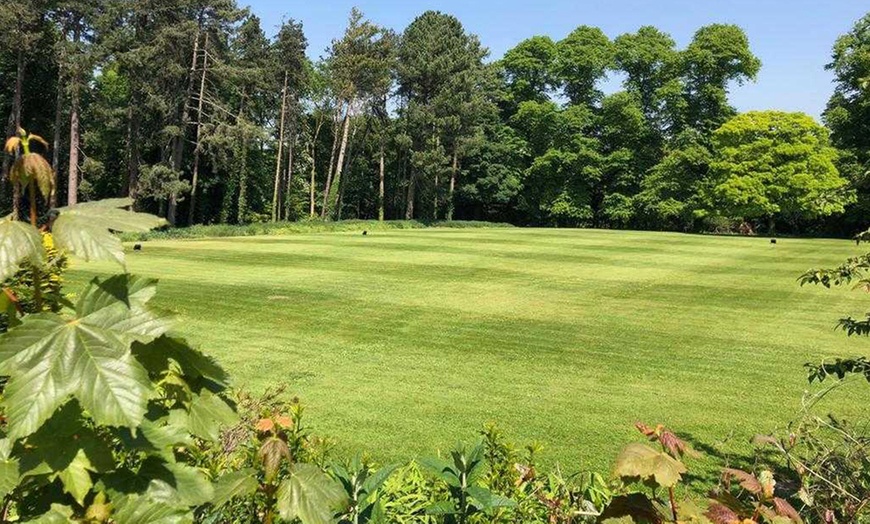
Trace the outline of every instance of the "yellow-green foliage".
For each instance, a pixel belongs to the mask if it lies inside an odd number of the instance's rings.
[[[47,232],[42,232],[42,241],[46,254],[45,262],[39,269],[40,278],[39,287],[43,300],[41,307],[37,306],[34,299],[33,268],[31,263],[26,263],[14,276],[3,283],[3,287],[9,289],[15,296],[18,301],[18,306],[24,313],[53,312],[59,312],[63,307],[65,297],[62,291],[64,276],[69,264],[67,255],[55,248],[52,235]],[[0,332],[5,332],[8,326],[8,316],[0,313]]]

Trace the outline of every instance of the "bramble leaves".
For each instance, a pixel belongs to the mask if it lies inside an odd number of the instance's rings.
[[[317,467],[311,464],[295,464],[288,469],[288,476],[280,485],[277,494],[278,501],[277,505],[281,518],[288,521],[298,518],[304,524],[332,524],[335,514],[342,510],[347,502],[345,494],[341,487]]]
[[[0,282],[4,281],[15,274],[23,262],[28,261],[38,264],[43,263],[45,255],[40,234],[34,226],[24,222],[7,219],[0,220]]]

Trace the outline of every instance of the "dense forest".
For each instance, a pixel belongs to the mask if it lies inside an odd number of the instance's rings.
[[[665,229],[687,231],[775,231],[808,234],[849,234],[865,227],[870,195],[870,14],[834,43],[830,68],[836,80],[822,125],[807,115],[770,110],[740,114],[729,104],[729,88],[754,80],[762,67],[741,27],[719,24],[701,27],[682,50],[667,33],[651,26],[611,39],[598,28],[581,25],[559,40],[531,35],[497,60],[453,15],[427,11],[402,30],[382,27],[355,9],[350,13],[346,29],[316,61],[311,60],[302,23],[288,17],[271,38],[256,15],[229,0],[30,0],[7,2],[0,14],[0,114],[7,115],[6,136],[22,127],[43,137],[58,180],[50,203],[59,205],[117,196],[132,196],[138,209],[159,214],[175,225],[344,218],[505,221],[520,225]],[[4,156],[1,208],[17,214],[21,198],[8,176],[13,157]],[[603,83],[614,74],[623,82],[618,92],[604,93]]]

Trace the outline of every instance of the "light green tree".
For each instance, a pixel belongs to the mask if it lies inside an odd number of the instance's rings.
[[[724,214],[733,218],[749,220],[766,219],[773,230],[775,220],[785,220],[792,223],[804,219],[812,219],[842,212],[854,196],[847,188],[847,181],[840,176],[835,164],[837,153],[829,144],[828,131],[806,114],[772,111],[746,113],[733,118],[714,133],[712,138],[715,154],[711,167],[711,175],[715,183],[710,192],[711,203]]]

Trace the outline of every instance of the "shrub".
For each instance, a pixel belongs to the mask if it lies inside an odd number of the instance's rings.
[[[183,521],[192,517],[192,509],[209,501],[214,490],[206,474],[189,464],[189,448],[196,439],[215,440],[221,424],[233,421],[235,412],[220,396],[227,384],[226,373],[213,361],[170,334],[171,316],[149,305],[156,291],[156,281],[127,274],[91,281],[68,311],[62,311],[62,282],[57,276],[65,266],[65,252],[86,260],[104,259],[124,264],[123,248],[110,231],[146,231],[163,223],[154,216],[122,210],[133,202],[117,199],[55,209],[50,223],[41,225],[53,236],[40,235],[36,199],[49,197],[54,178],[46,161],[29,150],[29,142],[42,139],[22,131],[7,142],[7,151],[24,150],[13,166],[13,180],[30,200],[29,224],[9,218],[0,221],[0,279],[6,283],[2,293],[18,308],[6,310],[10,328],[0,339],[0,375],[7,377],[0,403],[3,423],[0,441],[0,490],[5,516],[14,515],[20,520],[114,522]]]

